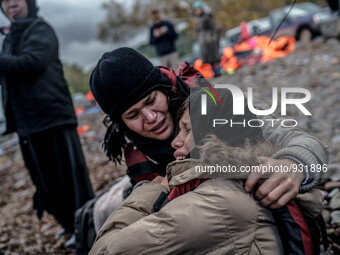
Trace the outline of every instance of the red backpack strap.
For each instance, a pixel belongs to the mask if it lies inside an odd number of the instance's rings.
[[[311,233],[304,217],[295,200],[291,200],[285,207],[277,209],[272,210],[274,218],[275,218],[285,250],[285,254],[292,255],[315,255],[313,242],[312,238]]]
[[[313,244],[311,234],[305,219],[301,211],[298,206],[294,200],[291,200],[287,205],[287,207],[292,217],[298,226],[299,226],[303,244],[304,250],[306,255],[308,254],[313,255],[314,253]]]

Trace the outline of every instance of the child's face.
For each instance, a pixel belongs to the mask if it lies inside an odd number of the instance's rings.
[[[174,149],[176,149],[174,153],[174,157],[178,160],[184,159],[189,153],[191,149],[195,146],[191,128],[191,124],[189,112],[189,109],[186,109],[184,113],[179,122],[179,130],[178,134],[172,142],[171,145]]]

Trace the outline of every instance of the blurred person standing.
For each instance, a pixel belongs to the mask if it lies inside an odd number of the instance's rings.
[[[196,35],[197,41],[200,47],[201,56],[203,63],[209,63],[212,67],[215,77],[219,76],[221,75],[219,63],[220,62],[219,47],[219,39],[218,30],[215,24],[212,14],[206,11],[206,7],[204,3],[200,1],[193,2],[193,7],[194,13],[197,18],[196,29]]]
[[[152,9],[151,14],[153,24],[150,28],[150,44],[155,46],[158,57],[159,56],[162,66],[169,67],[175,70],[179,67],[180,61],[176,50],[175,41],[178,35],[175,30],[173,25],[168,21],[162,19],[159,9]]]
[[[37,216],[41,218],[45,210],[53,216],[64,229],[64,233],[74,233],[74,212],[93,196],[93,192],[89,178],[85,160],[76,128],[77,122],[72,101],[64,75],[58,52],[58,42],[54,30],[41,18],[37,16],[38,10],[34,0],[0,0],[2,11],[11,22],[10,30],[5,39],[0,57],[0,80],[2,87],[3,103],[7,125],[5,133],[17,132],[19,137],[21,150],[25,164],[36,189],[33,199],[33,205],[37,212]]]

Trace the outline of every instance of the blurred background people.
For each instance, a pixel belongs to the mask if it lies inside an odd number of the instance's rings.
[[[33,205],[37,212],[37,216],[41,218],[45,210],[56,218],[63,228],[63,233],[74,233],[74,212],[88,200],[93,197],[93,192],[89,178],[85,160],[77,132],[77,122],[70,94],[64,77],[62,65],[59,59],[58,42],[54,31],[44,20],[37,16],[38,10],[34,0],[1,0],[1,10],[11,22],[10,31],[5,38],[0,56],[0,77],[7,128],[5,134],[17,132],[19,137],[21,150],[25,163],[36,189],[33,199]]]
[[[220,62],[219,49],[219,39],[218,30],[215,24],[212,14],[206,11],[206,7],[204,3],[200,1],[193,2],[193,7],[194,13],[197,18],[196,29],[196,35],[197,41],[200,46],[200,50],[201,56],[203,63],[207,63],[211,64],[215,77],[219,76],[221,75],[219,63]]]
[[[243,42],[247,42],[250,38],[251,37],[250,34],[249,30],[247,26],[247,23],[243,21],[240,24],[241,33],[240,34],[238,40],[238,42],[242,43]]]
[[[151,12],[151,16],[153,24],[150,29],[150,44],[155,46],[157,55],[159,56],[162,66],[169,67],[175,70],[180,66],[180,62],[176,48],[175,41],[177,38],[177,34],[173,25],[168,21],[162,19],[159,9],[153,9]]]

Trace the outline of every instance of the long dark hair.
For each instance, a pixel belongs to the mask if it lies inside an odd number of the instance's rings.
[[[128,144],[126,138],[127,134],[126,132],[127,128],[123,122],[123,121],[119,120],[116,122],[111,122],[110,118],[107,114],[103,121],[103,124],[107,127],[107,131],[105,135],[103,144],[103,148],[110,160],[116,163],[121,163],[122,157],[122,149],[126,148],[127,144]]]
[[[120,164],[122,160],[123,156],[123,150],[132,142],[135,146],[141,145],[156,144],[163,143],[161,144],[167,143],[167,141],[163,142],[143,137],[134,132],[129,129],[121,119],[112,122],[108,116],[106,116],[103,122],[107,129],[104,139],[103,146],[104,150],[111,161],[115,162]],[[183,102],[189,95],[189,88],[181,78],[177,77],[177,90],[173,92],[170,85],[168,90],[162,89],[161,92],[165,94],[168,100],[168,108],[174,120],[176,119],[177,111],[180,106]],[[169,145],[170,148],[170,142]]]

